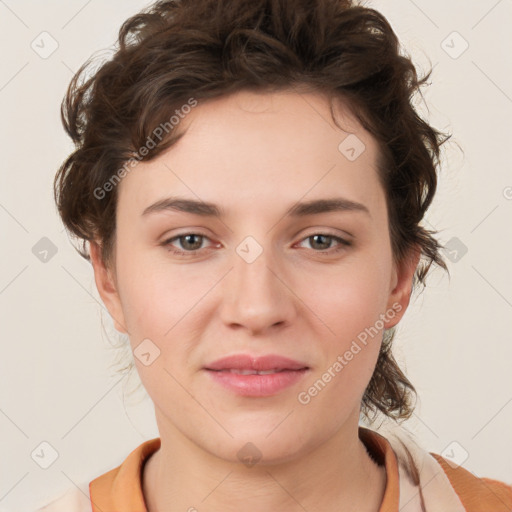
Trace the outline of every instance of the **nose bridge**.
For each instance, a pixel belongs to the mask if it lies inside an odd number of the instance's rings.
[[[269,244],[262,245],[254,236],[247,236],[236,248],[233,257],[233,266],[224,284],[222,316],[225,323],[242,325],[252,331],[261,331],[274,325],[289,321],[293,310],[293,303],[290,292],[283,282],[285,277],[280,275],[280,265],[276,262]],[[264,238],[269,241],[271,237]]]

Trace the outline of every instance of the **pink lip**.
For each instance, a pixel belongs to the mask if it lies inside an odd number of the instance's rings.
[[[282,356],[271,354],[259,357],[246,354],[236,354],[231,356],[225,357],[208,364],[205,368],[209,370],[228,370],[232,369],[249,370],[264,371],[273,369],[280,370],[298,370],[309,367],[305,364]]]
[[[220,359],[204,368],[214,381],[238,395],[252,397],[262,397],[274,395],[298,382],[309,370],[308,366],[297,361],[276,355],[268,355],[260,357],[255,357],[243,354],[239,354]],[[257,374],[243,375],[232,371],[276,371],[272,373],[261,375]]]

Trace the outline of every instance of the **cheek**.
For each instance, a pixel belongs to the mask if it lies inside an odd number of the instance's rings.
[[[383,324],[378,318],[382,312],[380,300],[376,300],[377,293],[372,293],[372,288],[364,289],[357,282],[357,286],[351,287],[349,282],[345,282],[345,289],[332,297],[323,305],[324,321],[330,332],[328,336],[323,337],[324,352],[326,357],[324,364],[325,369],[343,377],[335,379],[345,391],[347,386],[338,381],[345,380],[350,383],[350,388],[354,389],[365,387],[373,371],[378,355],[382,338]]]
[[[119,267],[120,291],[125,322],[129,332],[130,343],[141,380],[151,396],[161,394],[161,384],[167,382],[172,389],[178,387],[170,376],[169,372],[182,382],[188,367],[186,363],[192,363],[198,359],[190,356],[204,337],[204,328],[208,321],[208,291],[215,287],[218,278],[214,272],[201,272],[183,265],[171,265],[148,259],[133,253]],[[150,353],[155,352],[159,356],[147,367],[137,359],[138,352],[146,352],[146,345]]]
[[[341,280],[328,284],[328,293],[321,295],[317,286],[313,289],[312,308],[320,313],[322,322],[327,328],[328,334],[320,336],[315,340],[322,353],[321,363],[301,389],[297,399],[306,409],[311,416],[325,415],[325,411],[329,411],[333,426],[341,424],[346,418],[349,412],[359,410],[362,397],[376,366],[382,340],[383,326],[380,316],[384,311],[383,295],[380,290],[381,282],[378,274],[352,272]]]
[[[190,312],[204,294],[204,289],[212,279],[194,275],[198,272],[185,272],[183,266],[166,264],[165,260],[145,257],[143,252],[132,251],[118,263],[118,272],[120,287],[120,293],[123,311],[129,332],[137,337],[154,337],[158,339],[164,339],[166,334],[182,319]]]
[[[308,290],[308,306],[319,318],[326,329],[321,329],[325,333],[318,341],[324,354],[323,366],[319,370],[320,377],[319,388],[324,384],[336,395],[336,400],[346,403],[353,400],[355,406],[362,395],[370,379],[376,364],[382,340],[384,325],[382,317],[386,312],[391,264],[391,258],[369,256],[365,257],[361,256],[357,264],[348,266],[345,270],[341,269],[327,279],[316,279],[311,281]],[[329,393],[325,393],[326,404]]]
[[[349,341],[367,328],[374,326],[380,314],[385,312],[389,296],[389,283],[390,265],[371,257],[361,257],[357,264],[344,266],[331,275],[310,280],[304,282],[305,290],[307,286],[308,305],[325,323],[329,330],[331,335],[328,339]]]

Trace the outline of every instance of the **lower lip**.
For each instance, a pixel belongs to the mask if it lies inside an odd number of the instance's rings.
[[[229,371],[222,371],[206,370],[215,381],[231,391],[241,396],[258,397],[272,396],[300,381],[309,370],[303,369],[301,370],[285,370],[271,374],[257,375],[259,374],[245,375],[233,373]]]

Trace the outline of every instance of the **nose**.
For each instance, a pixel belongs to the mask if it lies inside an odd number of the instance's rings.
[[[296,303],[298,299],[290,287],[288,273],[282,269],[284,265],[271,255],[271,249],[264,249],[253,261],[245,256],[243,250],[239,252],[235,251],[232,259],[233,265],[231,270],[224,279],[222,285],[222,303],[220,309],[221,318],[225,325],[233,329],[244,329],[253,335],[269,333],[270,331],[290,325],[297,311]],[[254,252],[254,245],[249,249]]]

